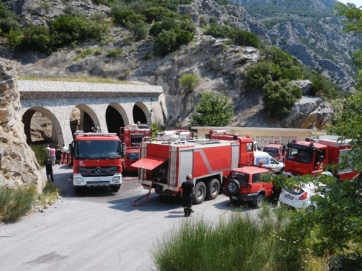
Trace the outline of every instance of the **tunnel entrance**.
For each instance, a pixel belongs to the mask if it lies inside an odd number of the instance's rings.
[[[143,123],[147,123],[147,118],[144,111],[136,104],[135,104],[133,108],[133,117],[134,123],[139,123],[137,122]]]
[[[120,127],[124,127],[125,125],[125,123],[122,116],[114,107],[110,106],[108,106],[106,112],[106,118],[107,128],[109,133],[117,133],[119,136]]]

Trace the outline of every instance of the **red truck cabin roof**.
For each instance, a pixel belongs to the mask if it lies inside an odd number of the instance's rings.
[[[96,140],[103,141],[111,141],[115,140],[120,141],[120,140],[116,133],[105,134],[99,133],[89,133],[87,134],[77,134],[75,138],[76,141]]]

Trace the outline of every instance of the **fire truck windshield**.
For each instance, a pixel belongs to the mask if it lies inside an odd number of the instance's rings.
[[[75,159],[102,159],[121,158],[121,143],[118,141],[109,141],[103,140],[105,141],[95,140],[89,140],[85,141],[76,141],[74,145],[75,149]]]
[[[288,149],[287,155],[287,159],[292,160],[296,162],[307,163],[311,163],[313,158],[313,152],[309,151],[305,149],[301,149],[290,147]]]

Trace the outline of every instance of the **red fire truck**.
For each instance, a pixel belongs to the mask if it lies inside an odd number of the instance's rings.
[[[240,149],[240,153],[239,166],[244,166],[242,165],[248,164],[250,165],[254,163],[254,143],[253,139],[248,136],[244,137],[239,136],[236,134],[230,134],[223,130],[210,130],[209,134],[209,138],[213,139],[224,140],[229,140],[227,141],[235,140],[239,142]]]
[[[76,133],[75,138],[70,145],[70,153],[72,158],[73,168],[73,187],[76,192],[85,187],[106,186],[110,188],[113,192],[117,192],[120,188],[122,181],[122,165],[121,161],[123,152],[125,148],[116,133]]]
[[[137,171],[137,168],[130,166],[139,159],[140,147],[141,142],[146,138],[151,139],[152,134],[152,130],[148,124],[142,124],[138,123],[138,124],[127,125],[126,127],[120,127],[120,137],[121,141],[125,144],[126,148],[126,154],[122,160],[123,169],[126,171]]]
[[[316,175],[324,171],[324,165],[331,165],[341,163],[352,147],[348,144],[348,140],[342,142],[338,140],[338,136],[323,136],[316,140],[308,139],[304,141],[298,141],[294,140],[288,143],[287,147],[288,147],[285,159],[285,169],[284,174],[288,176],[299,176],[308,174],[312,175]],[[353,169],[349,168],[336,172],[331,172],[341,181],[354,178],[358,176],[358,172]]]
[[[232,168],[236,168],[241,164],[249,164],[250,158],[246,156],[240,155],[240,141],[228,141],[208,139],[203,139],[166,141],[142,142],[141,149],[141,159],[131,166],[139,168],[139,182],[147,189],[154,188],[156,193],[162,196],[175,196],[179,194],[181,185],[186,179],[186,174],[192,174],[195,187],[195,194],[194,203],[202,203],[205,199],[213,199],[217,197],[223,184],[223,180],[227,177]]]

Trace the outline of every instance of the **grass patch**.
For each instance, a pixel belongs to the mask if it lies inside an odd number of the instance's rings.
[[[45,150],[46,145],[35,145],[31,144],[30,146],[33,151],[38,162],[41,166],[44,166],[44,163],[47,157],[47,153],[46,148]]]
[[[212,223],[204,219],[186,219],[178,226],[174,228],[160,240],[156,244],[151,252],[151,256],[156,267],[159,271],[196,270],[218,271],[223,270],[236,270],[251,271],[260,270],[267,271],[278,270],[282,271],[299,270],[322,270],[310,263],[317,263],[320,268],[321,261],[315,261],[306,248],[307,244],[299,233],[299,229],[293,226],[289,217],[289,212],[283,208],[277,208],[274,212],[269,206],[264,206],[261,210],[258,218],[252,217],[245,213],[240,212],[226,213]]]
[[[93,51],[91,48],[87,48],[87,49],[83,51],[74,58],[73,60],[76,61],[80,59],[82,59],[89,55],[90,55],[94,52]]]
[[[11,223],[16,221],[26,214],[32,209],[35,198],[36,193],[36,189],[35,185],[24,185],[26,186],[17,189],[6,187],[0,187],[0,222]]]
[[[123,53],[123,50],[120,48],[116,49],[111,49],[107,51],[107,55],[105,56],[110,57],[121,57]]]

